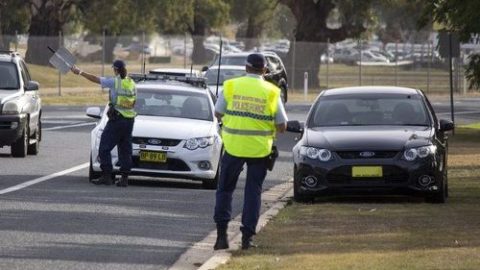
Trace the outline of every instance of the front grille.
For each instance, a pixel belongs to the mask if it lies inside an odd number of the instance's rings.
[[[166,159],[168,160],[164,163],[150,162],[142,162],[140,161],[138,156],[134,156],[133,159],[133,168],[147,169],[158,170],[179,171],[190,171],[190,169],[185,162],[179,159],[169,158]]]
[[[353,181],[357,182],[362,181],[377,181],[380,183],[403,183],[408,181],[409,176],[407,172],[400,168],[396,166],[387,165],[383,167],[383,177],[377,177],[367,178],[369,177],[361,178],[352,178],[352,166],[342,166],[335,169],[329,172],[326,177],[328,183],[337,184],[341,184],[350,183]]]
[[[382,159],[392,158],[399,152],[395,151],[337,151],[339,152],[335,152],[343,159],[371,159],[373,158]],[[361,152],[362,153],[365,153],[368,152],[375,154],[372,156],[362,156]]]
[[[133,143],[136,144],[150,145],[159,146],[168,146],[170,147],[178,145],[178,144],[182,141],[177,139],[157,138],[135,137],[133,137],[132,140]],[[156,141],[156,143],[155,144],[150,142],[148,141]]]

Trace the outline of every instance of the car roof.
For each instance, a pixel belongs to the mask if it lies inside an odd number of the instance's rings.
[[[390,86],[357,86],[353,87],[347,87],[328,89],[323,92],[322,96],[328,96],[358,94],[394,94],[417,95],[421,95],[420,91],[416,89],[404,87]]]
[[[278,57],[278,56],[275,52],[269,51],[249,51],[251,52],[246,52],[228,53],[222,54],[222,57],[245,57],[253,53],[260,53],[266,56],[274,56]]]
[[[149,71],[154,72],[158,72],[175,73],[181,73],[190,74],[190,72],[195,73],[199,73],[199,70],[195,69],[179,68],[156,68]]]

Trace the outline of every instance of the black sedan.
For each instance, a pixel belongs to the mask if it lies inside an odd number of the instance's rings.
[[[371,192],[409,194],[417,194],[425,197],[427,201],[434,203],[444,203],[448,195],[447,162],[447,132],[455,127],[450,120],[438,120],[430,103],[422,91],[409,88],[372,86],[374,87],[355,87],[331,89],[321,92],[311,108],[305,123],[289,121],[287,130],[301,133],[301,140],[293,147],[294,163],[294,200],[300,201],[312,200],[315,196],[332,193]]]

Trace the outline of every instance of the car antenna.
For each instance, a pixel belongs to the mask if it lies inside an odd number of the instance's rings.
[[[220,71],[222,56],[222,51],[223,43],[222,36],[220,36],[220,46],[219,57],[218,70],[217,75],[216,92],[216,97],[218,97],[218,91],[220,75]]]
[[[192,77],[193,71],[193,61],[191,64],[190,73],[190,77]]]

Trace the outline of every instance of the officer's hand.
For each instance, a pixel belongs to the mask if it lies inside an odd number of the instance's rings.
[[[71,68],[71,71],[75,74],[77,75],[80,74],[81,70],[76,66],[74,64]]]

